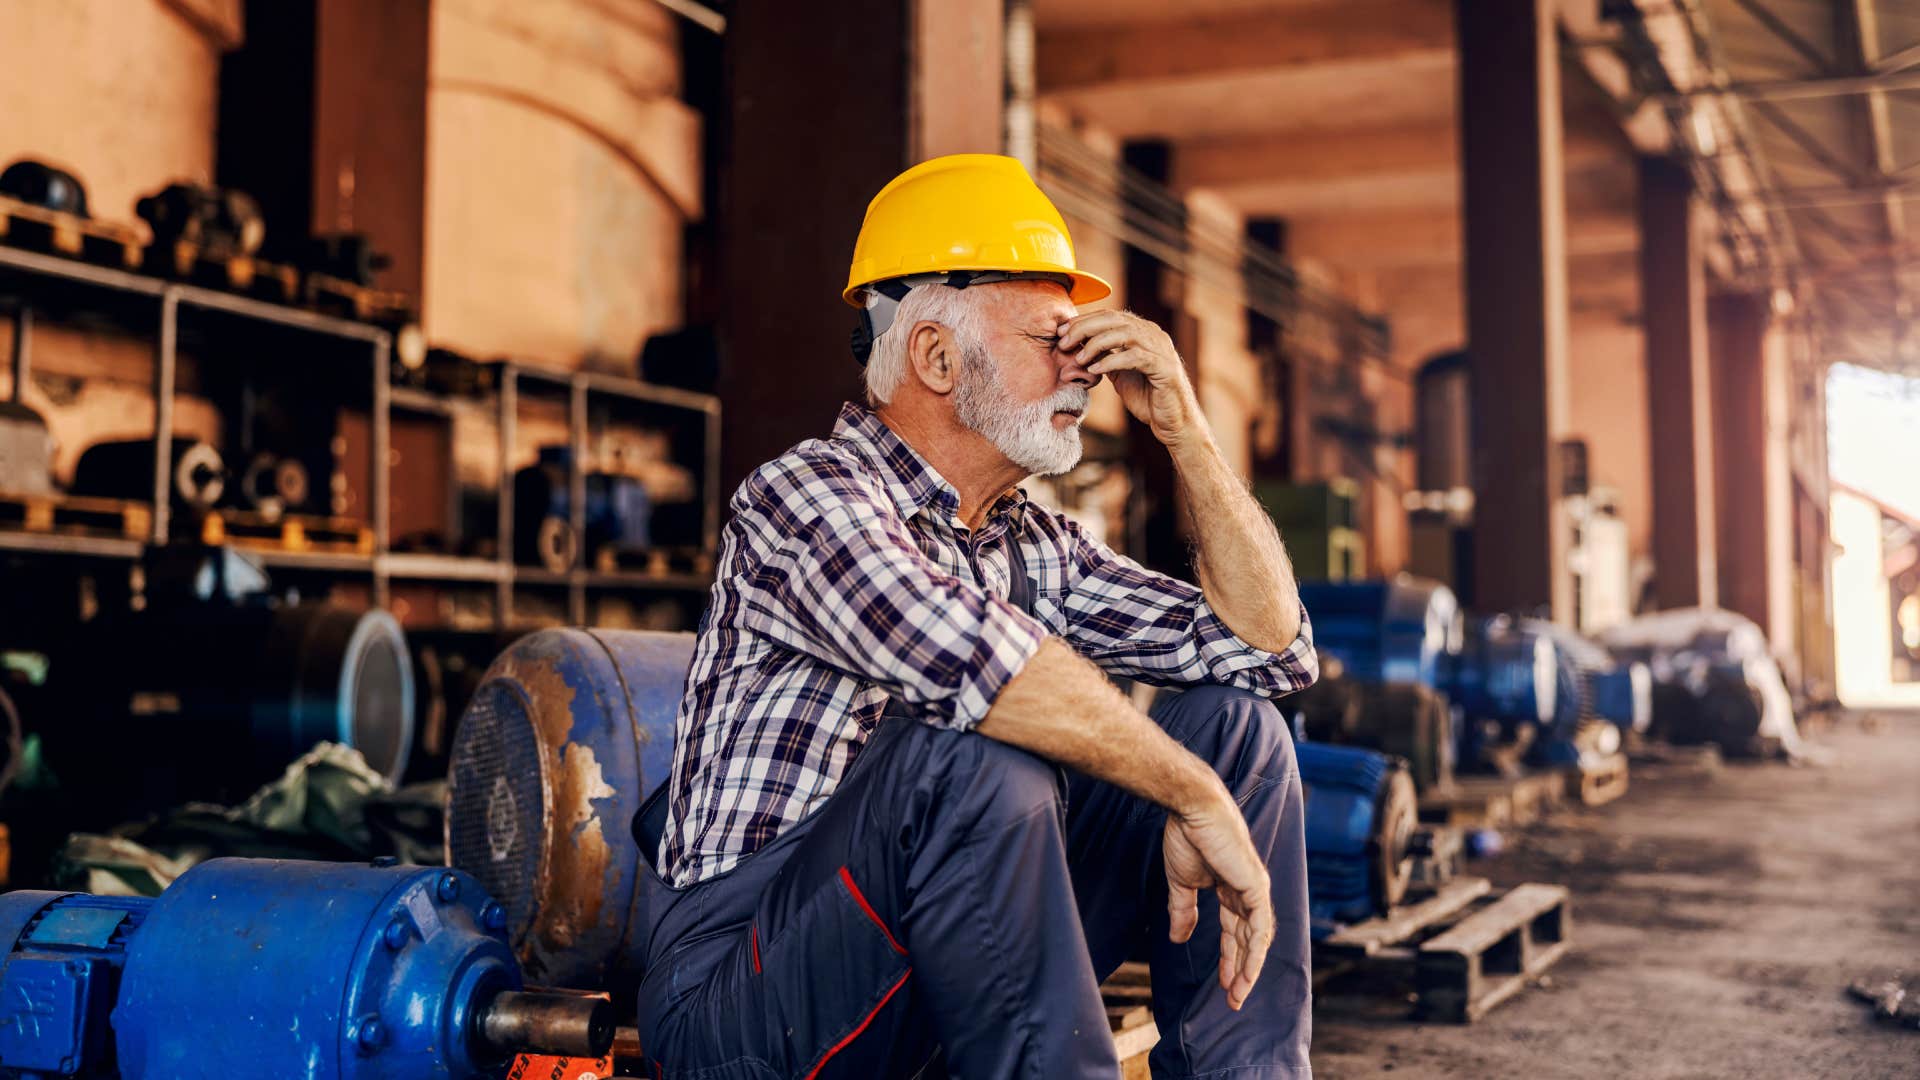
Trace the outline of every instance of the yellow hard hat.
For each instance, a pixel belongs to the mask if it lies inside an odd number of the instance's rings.
[[[1017,159],[1000,155],[958,154],[934,158],[906,170],[885,186],[870,203],[856,242],[844,299],[856,307],[863,306],[862,289],[877,282],[916,275],[958,271],[987,271],[1005,274],[1048,274],[1068,279],[1070,299],[1077,304],[1096,302],[1112,293],[1109,283],[1076,267],[1071,238],[1060,214]]]

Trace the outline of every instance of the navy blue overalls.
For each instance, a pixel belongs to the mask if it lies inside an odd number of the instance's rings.
[[[639,1003],[640,1044],[656,1077],[823,1077],[1114,1078],[1118,1068],[1098,985],[1130,955],[1150,960],[1154,1013],[1162,1037],[1150,1058],[1155,1077],[1307,1078],[1310,1025],[1309,949],[1302,794],[1287,726],[1270,700],[1243,691],[1207,686],[1161,695],[1151,715],[1172,737],[1214,767],[1237,799],[1270,870],[1277,931],[1262,976],[1240,1012],[1231,1011],[1218,984],[1218,900],[1203,891],[1199,926],[1185,945],[1170,943],[1161,848],[1165,811],[1128,793],[982,735],[936,729],[891,706],[835,791],[819,809],[728,871],[680,890],[660,879],[651,867],[666,821],[665,784],[647,800],[635,820],[649,928]],[[1031,586],[1015,542],[1012,603],[1031,611]]]

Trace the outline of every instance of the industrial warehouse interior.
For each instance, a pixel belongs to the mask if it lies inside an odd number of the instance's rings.
[[[1920,0],[0,0],[0,1078],[702,1077],[1920,1078],[1920,453]]]

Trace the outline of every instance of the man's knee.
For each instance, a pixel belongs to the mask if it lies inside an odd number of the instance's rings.
[[[1066,793],[1064,774],[1056,765],[1022,749],[976,734],[973,738],[979,745],[979,761],[974,774],[961,782],[974,802],[980,805],[980,822],[990,826],[1008,824],[1038,816],[1061,817],[1064,813]]]
[[[1163,725],[1193,753],[1210,763],[1231,788],[1235,781],[1252,778],[1281,779],[1297,771],[1290,727],[1283,713],[1270,698],[1249,691],[1208,684],[1185,690],[1170,705],[1179,715],[1162,717]]]
[[[928,783],[915,786],[935,797],[920,811],[936,815],[967,834],[982,835],[1025,821],[1041,823],[1063,819],[1066,793],[1064,775],[1056,765],[1028,752],[979,734],[923,729],[912,734],[929,742],[930,753],[923,763]]]

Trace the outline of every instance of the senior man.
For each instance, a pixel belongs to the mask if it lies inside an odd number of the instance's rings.
[[[1286,726],[1270,699],[1309,685],[1317,667],[1290,565],[1271,522],[1221,457],[1169,336],[1125,311],[1076,312],[1111,290],[1076,266],[1063,220],[1014,159],[962,154],[922,163],[894,180],[868,206],[845,296],[864,308],[855,338],[871,407],[846,404],[830,438],[804,442],[758,470],[738,489],[678,719],[672,777],[635,821],[660,875],[644,884],[650,929],[639,1016],[645,1054],[663,1076],[815,1076],[1114,1077],[1116,1064],[1098,983],[1131,954],[1149,958],[1160,1040],[1150,1059],[1156,1076],[1306,1077],[1310,1017],[1302,794]],[[1171,455],[1195,535],[1198,586],[1144,570],[1017,490],[1025,476],[1065,472],[1077,462],[1089,391],[1104,377]],[[1109,674],[1176,688],[1144,715],[1107,679]]]

